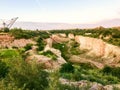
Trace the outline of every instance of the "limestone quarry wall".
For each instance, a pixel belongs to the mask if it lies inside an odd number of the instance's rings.
[[[79,44],[80,42],[80,49],[87,49],[91,52],[97,55],[97,56],[101,56],[108,57],[108,56],[119,57],[120,55],[120,47],[109,44],[100,39],[93,38],[89,37],[79,36],[75,36],[75,42],[76,40]]]

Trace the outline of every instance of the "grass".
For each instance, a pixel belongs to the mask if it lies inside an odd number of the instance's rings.
[[[2,59],[7,58],[11,58],[19,56],[19,52],[18,54],[17,50],[13,49],[1,49],[0,52],[0,58]]]

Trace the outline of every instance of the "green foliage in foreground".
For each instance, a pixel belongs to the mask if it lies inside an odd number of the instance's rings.
[[[14,49],[1,49],[0,52],[0,57],[1,59],[5,59],[8,58],[8,59],[17,57],[18,55],[19,57],[19,53]]]
[[[13,88],[15,88],[14,90],[20,90],[18,89],[23,90],[44,90],[47,86],[48,88],[48,78],[49,74],[45,71],[43,70],[41,65],[35,64],[33,63],[29,64],[24,61],[21,57],[18,51],[16,50],[11,50],[7,49],[9,50],[5,49],[7,50],[3,49],[1,53],[1,57],[2,61],[0,61],[0,85],[1,83],[0,88],[2,90],[13,90]],[[18,56],[13,56],[16,55]]]
[[[64,72],[65,73],[61,72],[63,73],[60,72],[62,77],[65,78],[75,81],[83,80],[87,80],[92,82],[96,82],[100,83],[104,85],[112,84],[116,84],[120,82],[120,79],[117,77],[113,75],[104,73],[100,71],[100,70],[93,67],[92,69],[91,67],[93,66],[91,66],[88,64],[82,65],[85,63],[82,63],[82,64],[78,66],[79,65],[75,65],[74,68],[75,68],[74,73],[70,73]]]
[[[17,53],[14,55],[17,55],[17,59],[13,54],[11,58],[11,54],[6,54],[7,50],[4,49],[1,57],[2,61],[0,61],[0,89],[3,90],[67,90],[86,90],[90,87],[88,86],[84,87],[80,87],[74,86],[64,85],[60,84],[59,79],[60,78],[62,77],[65,78],[75,81],[83,80],[87,80],[92,82],[96,82],[100,83],[104,85],[111,84],[116,84],[120,82],[120,78],[118,76],[120,68],[114,69],[116,68],[105,68],[102,70],[97,69],[92,66],[89,64],[85,64],[83,63],[79,65],[76,65],[69,63],[64,64],[61,68],[61,71],[59,72],[51,72],[49,73],[44,70],[41,65],[33,63],[30,64],[25,62],[21,57],[18,51],[19,50],[14,50],[8,49],[8,53],[12,52]],[[110,72],[113,72],[117,74],[113,74]],[[116,71],[111,71],[111,70],[115,70]],[[2,56],[6,56],[6,59],[5,57],[4,57]],[[9,55],[7,56],[5,55]]]
[[[48,73],[42,70],[40,66],[35,64],[31,65],[24,62],[22,63],[18,66],[19,67],[13,68],[11,69],[9,73],[7,78],[6,79],[7,82],[6,83],[8,84],[12,82],[13,83],[15,83],[15,87],[16,85],[19,89],[20,88],[24,87],[24,90],[28,89],[30,90],[34,90],[32,89],[37,90],[44,90],[48,85],[48,81],[47,76],[48,78]]]
[[[5,78],[5,77],[8,73],[9,72],[9,68],[6,64],[5,62],[0,61],[0,80],[1,78]]]

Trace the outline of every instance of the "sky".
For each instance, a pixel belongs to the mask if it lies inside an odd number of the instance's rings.
[[[94,23],[99,22],[104,20],[115,19],[120,18],[120,0],[0,0],[0,19],[10,19],[14,17],[19,17],[18,21],[36,22],[44,22],[61,23]]]

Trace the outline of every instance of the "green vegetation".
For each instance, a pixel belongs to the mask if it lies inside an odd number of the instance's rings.
[[[39,37],[37,41],[38,51],[42,51],[44,48],[46,44],[46,43],[43,38]]]
[[[70,42],[62,43],[53,43],[52,47],[56,49],[59,49],[61,51],[61,55],[66,61],[70,61],[69,60],[72,55],[78,55],[86,53],[86,50],[80,50],[79,47],[80,45],[76,42],[73,40],[68,41]]]
[[[67,36],[70,32],[71,33],[75,35],[81,35],[95,38],[100,38],[104,40],[104,41],[114,45],[120,46],[120,31],[116,29],[110,28],[105,28],[101,29],[97,30],[99,29],[81,29],[67,30],[53,30],[49,32],[54,33],[65,33]],[[106,39],[104,38],[108,36],[108,37],[110,38]],[[85,33],[90,33],[88,35]]]
[[[9,32],[10,31],[9,28],[4,28],[4,32]]]
[[[57,56],[52,52],[48,50],[49,51],[43,52],[39,52],[39,54],[49,57],[53,60],[57,60]]]
[[[53,43],[53,48],[58,49],[61,51],[61,56],[66,60],[70,59],[69,58],[69,54],[70,55],[68,52],[68,48],[66,44],[67,43]]]
[[[41,65],[36,64],[32,63],[34,64],[29,64],[24,61],[21,57],[22,57],[17,50],[11,50],[7,49],[9,50],[1,50],[0,55],[1,53],[0,57],[2,61],[0,61],[0,78],[3,78],[1,79],[0,80],[0,84],[1,84],[0,88],[3,90],[12,90],[9,88],[16,88],[13,90],[19,90],[17,89],[24,90],[43,90],[48,87],[48,76],[49,76],[47,72],[43,70]]]
[[[43,38],[48,38],[49,36],[49,34],[45,31],[36,31],[26,30],[22,30],[20,27],[19,29],[15,28],[13,29],[11,29],[9,33],[15,37],[17,39],[23,38],[28,39],[33,38],[39,36]]]
[[[60,69],[60,72],[63,73],[73,73],[74,72],[74,68],[71,63],[65,63],[65,65],[64,63]]]
[[[1,78],[5,78],[5,77],[8,73],[9,72],[9,68],[6,64],[5,62],[0,61],[0,80]]]
[[[63,43],[53,43],[53,48],[58,49],[61,51],[62,57],[68,62],[64,64],[63,64],[59,70],[57,71],[51,71],[51,72],[43,69],[42,65],[34,63],[27,63],[25,60],[25,56],[24,58],[25,51],[32,49],[32,45],[30,44],[27,45],[23,48],[18,48],[14,47],[14,49],[1,49],[0,52],[0,89],[3,90],[86,90],[91,86],[80,87],[69,85],[64,85],[59,82],[59,78],[64,78],[73,81],[87,80],[87,81],[100,83],[104,85],[113,84],[119,84],[120,82],[120,68],[118,67],[111,67],[107,66],[100,70],[95,67],[89,63],[84,63],[78,64],[70,63],[69,58],[73,55],[79,56],[82,55],[86,55],[85,53],[88,51],[84,50],[79,50],[79,44],[73,40]],[[57,62],[57,57],[53,52],[49,51],[43,52],[44,48],[46,44],[45,39],[49,37],[50,37],[51,34],[60,33],[65,33],[67,36],[69,33],[73,33],[75,35],[81,35],[96,38],[100,38],[107,42],[112,44],[115,45],[120,46],[120,32],[119,30],[108,28],[110,29],[106,29],[94,30],[96,29],[90,30],[78,30],[80,29],[72,30],[64,30],[40,31],[33,31],[18,29],[17,30],[16,28],[9,31],[5,30],[12,35],[17,39],[25,38],[26,39],[32,39],[36,41],[37,43],[38,49],[37,49],[38,54],[39,54],[49,57]],[[88,57],[88,58],[93,60],[93,58]],[[110,37],[108,38],[106,40],[106,37]],[[90,34],[85,34],[88,33]]]
[[[102,72],[98,69],[94,68],[94,67],[87,63],[88,64],[81,63],[83,64],[78,65],[74,65],[74,71],[71,73],[65,72],[61,72],[60,70],[61,76],[61,77],[66,78],[70,80],[77,81],[81,80],[85,80],[93,82],[97,82],[102,84],[105,85],[112,84],[116,84],[120,82],[120,79],[116,76],[109,74],[105,74],[107,73]],[[69,70],[69,67],[65,67],[68,68]],[[64,66],[61,67],[64,68]]]
[[[50,37],[51,34],[61,33],[65,33],[67,36],[70,32],[71,33],[75,35],[80,35],[87,36],[95,38],[100,38],[107,42],[112,44],[115,45],[120,46],[120,31],[116,29],[111,28],[107,28],[99,29],[100,30],[96,29],[75,29],[71,30],[73,29],[69,30],[58,30],[44,31],[37,31],[39,30],[34,31],[28,30],[24,30],[15,28],[13,29],[12,29],[8,32],[11,34],[16,38],[18,39],[21,38],[25,38],[27,39],[36,37],[40,36],[40,37],[45,39],[46,38]],[[107,37],[109,37],[108,39],[104,39]],[[87,34],[88,33],[90,34]]]
[[[25,51],[32,49],[33,44],[32,46],[32,44],[28,44],[24,47],[25,49]]]
[[[5,59],[16,58],[20,55],[19,54],[15,49],[1,49],[0,52],[0,58],[3,59]]]
[[[104,67],[105,68],[101,71],[103,72],[104,72],[104,73],[109,75],[110,74],[120,79],[120,67],[113,67],[108,66]]]
[[[90,86],[82,87],[80,87],[72,85],[71,86],[69,85],[65,85],[59,84],[60,90],[87,90],[91,87]]]

